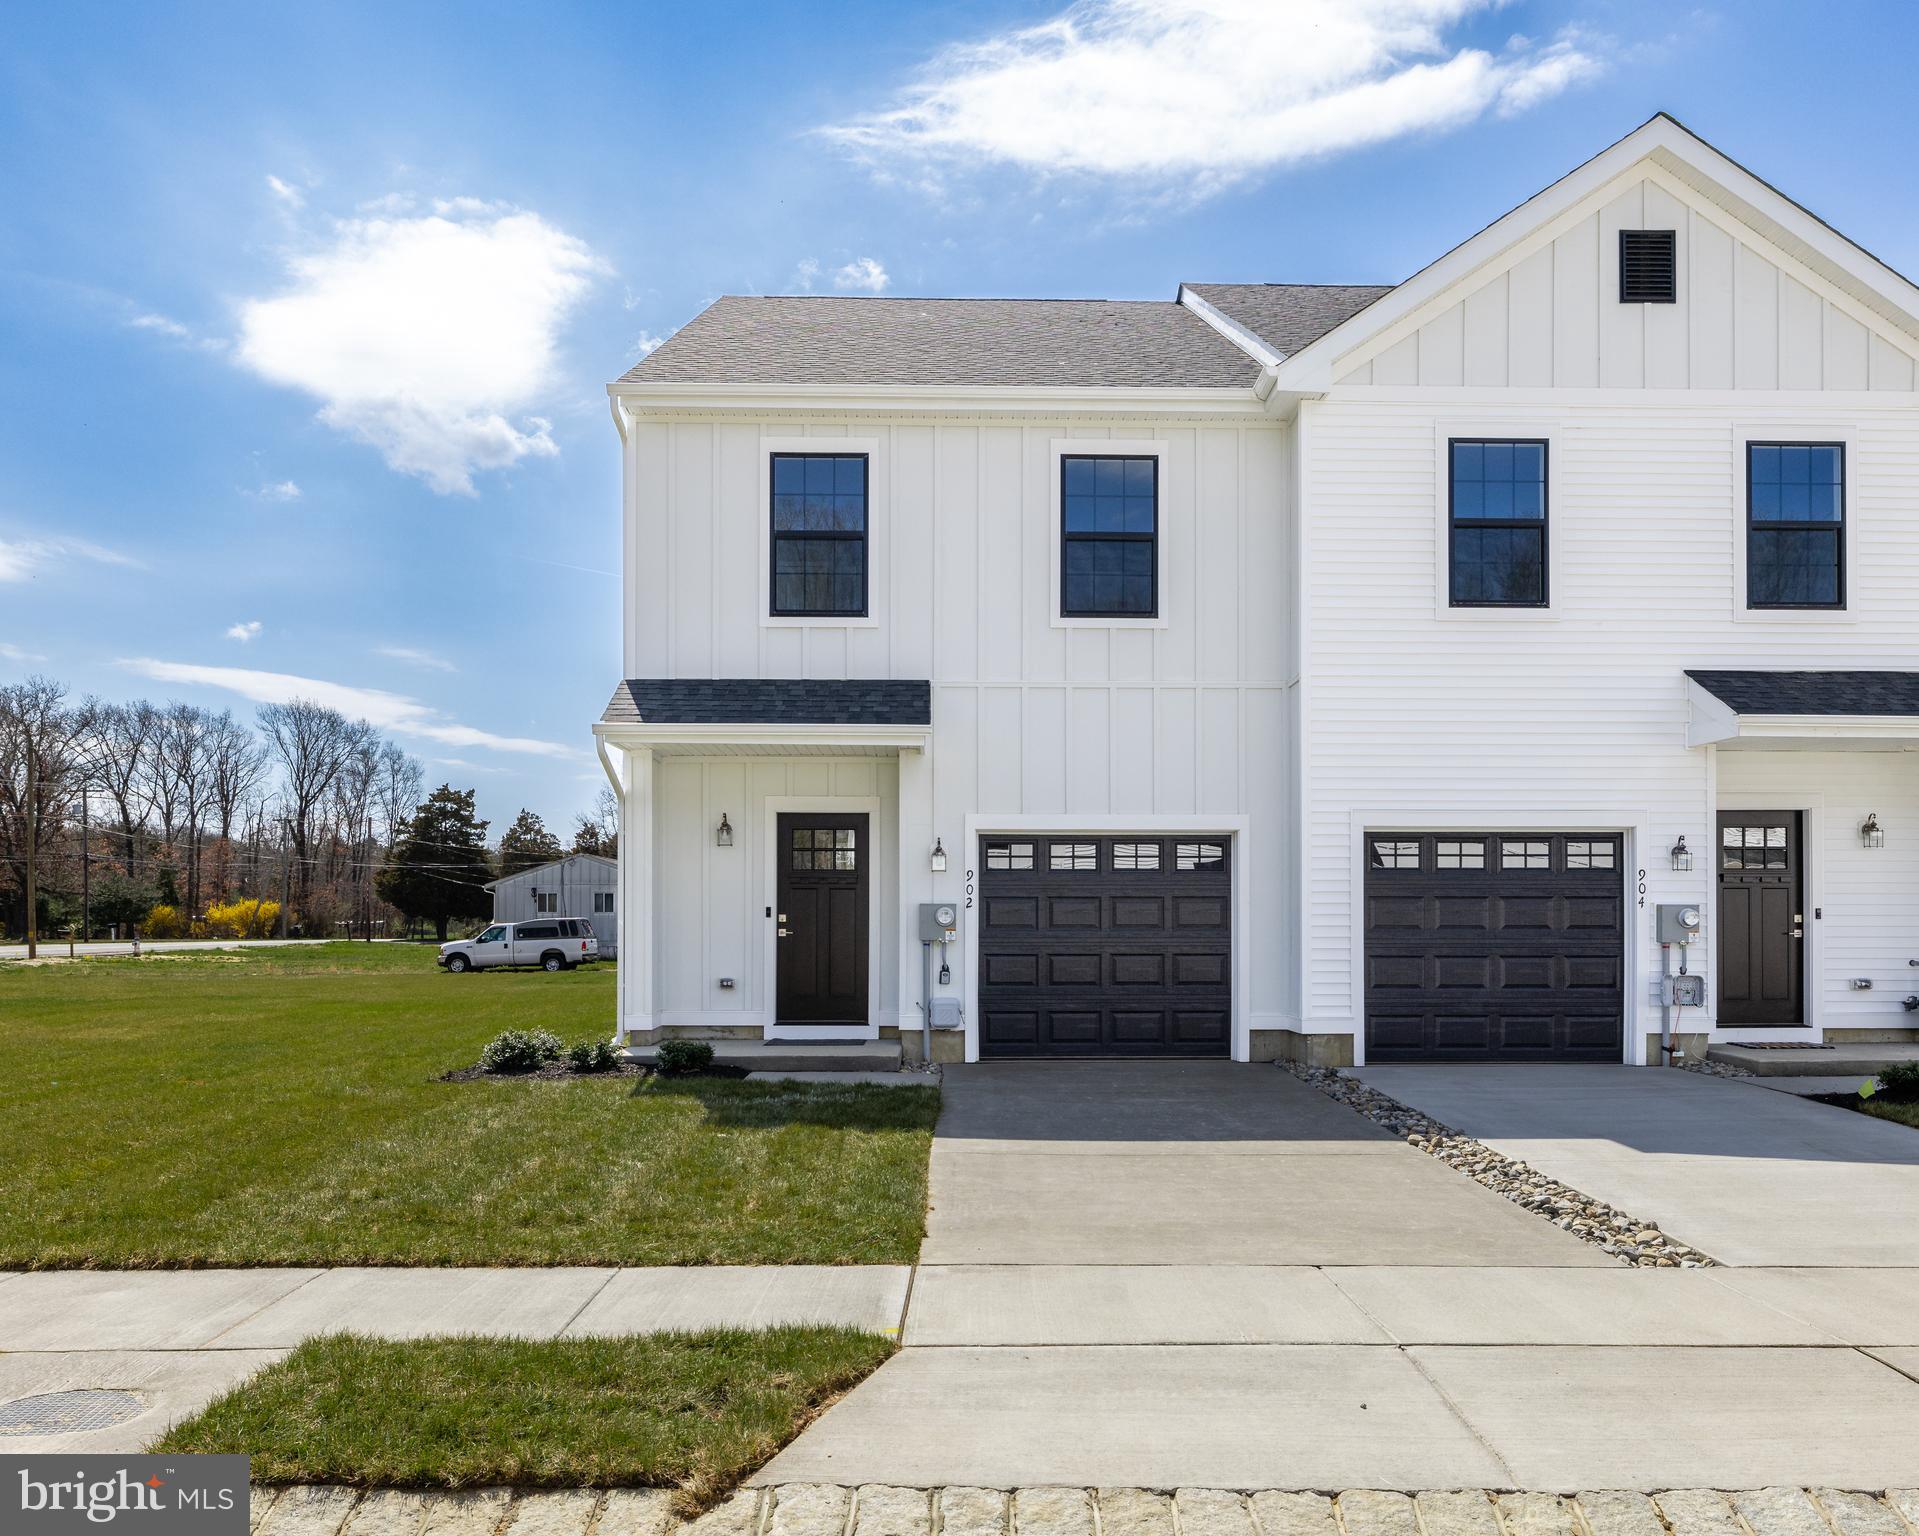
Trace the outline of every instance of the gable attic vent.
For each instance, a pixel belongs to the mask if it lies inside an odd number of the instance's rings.
[[[1676,232],[1670,229],[1660,230],[1621,229],[1620,234],[1619,269],[1620,277],[1620,302],[1625,303],[1676,303]]]

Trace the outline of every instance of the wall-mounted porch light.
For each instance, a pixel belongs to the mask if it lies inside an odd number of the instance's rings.
[[[947,868],[947,856],[941,839],[936,836],[935,844],[930,856],[930,866],[933,873],[944,873]]]
[[[1693,855],[1686,843],[1685,837],[1682,833],[1677,839],[1670,851],[1670,863],[1672,870],[1679,872],[1690,872],[1693,866]]]
[[[716,831],[716,845],[722,847],[729,847],[733,845],[733,829],[724,810]]]
[[[1859,829],[1862,845],[1870,849],[1883,847],[1885,840],[1884,832],[1875,812],[1868,814]]]

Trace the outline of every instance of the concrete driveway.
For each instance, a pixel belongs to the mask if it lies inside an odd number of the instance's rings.
[[[1606,1256],[1419,1153],[1285,1072],[1222,1062],[987,1063],[947,1069],[931,1164],[926,1265],[1076,1265],[1203,1266],[1367,1264],[1605,1266]]]
[[[1476,1482],[1535,1489],[1902,1485],[1914,1480],[1919,1414],[1919,1271],[1630,1269],[1403,1143],[1279,1069],[1193,1062],[982,1065],[948,1069],[933,1154],[928,1234],[907,1308],[903,1350],[762,1469],[755,1482],[1127,1486],[1454,1488]],[[1624,1193],[1593,1190],[1649,1216]]]
[[[1661,1227],[1729,1266],[1919,1266],[1919,1131],[1745,1083],[1686,1072],[1626,1067],[1462,1064],[1377,1067],[1357,1071],[1359,1079],[1510,1156]]]

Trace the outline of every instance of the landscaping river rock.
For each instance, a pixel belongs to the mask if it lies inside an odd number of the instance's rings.
[[[1717,1263],[1710,1256],[1662,1232],[1656,1223],[1636,1218],[1547,1176],[1334,1069],[1316,1068],[1281,1062],[1282,1067],[1390,1132],[1473,1178],[1477,1182],[1629,1265],[1640,1267],[1706,1268]]]

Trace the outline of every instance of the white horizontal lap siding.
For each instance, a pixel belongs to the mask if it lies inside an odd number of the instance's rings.
[[[1896,752],[1719,751],[1716,777],[1721,805],[1742,809],[1817,810],[1808,819],[1808,860],[1806,991],[1822,1028],[1907,1028],[1919,1021],[1901,1007],[1902,998],[1919,992],[1919,970],[1908,963],[1919,958],[1919,770],[1911,753]],[[1884,848],[1866,849],[1857,830],[1868,813],[1876,813],[1887,834]],[[1853,978],[1871,979],[1872,990],[1853,990]]]
[[[1303,737],[1309,757],[1306,1013],[1315,1024],[1344,1028],[1356,1020],[1354,816],[1414,823],[1424,814],[1613,825],[1644,820],[1649,902],[1705,898],[1707,860],[1690,877],[1671,874],[1664,855],[1678,832],[1704,846],[1710,790],[1705,754],[1685,748],[1684,669],[1706,667],[1910,667],[1919,651],[1919,540],[1919,412],[1746,404],[1726,406],[1514,404],[1513,397],[1340,399],[1337,393],[1306,415],[1311,611]],[[1733,471],[1747,428],[1757,435],[1850,435],[1851,608],[1844,619],[1776,622],[1736,616],[1732,553],[1744,526]],[[1550,536],[1555,552],[1551,611],[1525,617],[1462,615],[1443,608],[1445,438],[1509,434],[1548,437],[1553,458]]]

